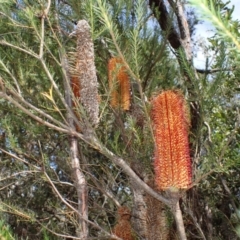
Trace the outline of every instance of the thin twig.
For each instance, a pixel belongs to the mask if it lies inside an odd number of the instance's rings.
[[[41,33],[40,40],[39,55],[40,60],[43,56],[44,39],[44,35],[45,31],[44,27],[45,25],[44,26],[45,20],[45,16],[43,13],[43,16],[41,18]]]
[[[240,218],[239,214],[237,214],[239,210],[235,203],[234,198],[234,197],[231,192],[228,186],[227,185],[226,180],[222,177],[220,177],[222,184],[224,188],[230,199],[232,207],[233,207],[235,214],[236,212],[236,217],[237,217],[239,221],[240,219]]]
[[[67,125],[66,128],[62,128],[52,124],[48,122],[37,116],[29,110],[24,107],[11,97],[6,94],[2,92],[0,92],[0,97],[1,97],[7,100],[18,108],[20,109],[26,114],[38,122],[55,130],[60,132],[67,133],[71,132],[71,130]]]
[[[0,181],[2,181],[10,179],[22,174],[25,175],[23,174],[28,174],[39,173],[42,171],[38,171],[35,170],[31,171],[23,171],[15,173],[7,177],[3,178],[2,177]],[[16,182],[14,182],[9,185],[17,184],[16,183]],[[0,189],[1,191],[3,188]],[[5,185],[4,188],[6,187]]]
[[[34,165],[33,165],[25,160],[21,158],[20,158],[17,156],[1,148],[0,147],[0,151],[1,151],[6,154],[13,158],[14,158],[19,161],[20,161],[25,164],[27,165],[31,165],[38,170],[41,170],[41,168]]]
[[[14,76],[6,66],[1,59],[0,62],[4,69],[10,76],[13,80],[15,84],[19,95],[22,96],[22,93],[19,85],[17,80]]]
[[[48,181],[52,187],[54,191],[63,203],[67,206],[77,214],[79,215],[79,211],[70,205],[65,199],[59,192],[48,175],[45,171],[44,174]],[[87,219],[86,219],[82,216],[80,216],[83,220],[90,224],[95,228],[102,231],[104,233],[108,236],[112,238],[117,240],[121,240],[121,239],[112,234],[110,234],[102,228],[97,224]],[[80,238],[75,238],[78,239]]]
[[[39,56],[30,50],[25,49],[12,44],[4,40],[1,40],[0,43],[2,45],[8,46],[12,48],[16,49],[29,55],[37,59],[39,59]]]
[[[218,72],[229,71],[237,70],[236,69],[236,67],[231,67],[233,68],[224,69],[220,68],[210,69],[200,69],[196,68],[196,70],[198,73],[205,74],[210,74]]]
[[[202,237],[203,240],[207,240],[199,224],[196,219],[196,217],[194,217],[193,212],[192,213],[191,209],[189,209],[185,204],[186,211],[190,216],[192,219],[194,223]]]

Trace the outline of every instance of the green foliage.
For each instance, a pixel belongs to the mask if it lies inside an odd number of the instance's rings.
[[[231,16],[234,10],[234,5],[231,9],[227,7],[227,6],[229,2],[228,2],[224,4],[218,1],[214,0],[190,0],[191,5],[197,8],[198,10],[201,14],[203,19],[205,19],[211,22],[216,28],[218,32],[222,38],[223,39],[228,42],[229,46],[227,47],[232,51],[236,48],[238,52],[240,51],[239,36],[240,36],[239,31],[239,21],[232,21]]]
[[[2,240],[15,240],[15,239],[12,234],[11,230],[9,228],[2,219],[0,222],[0,236]]]

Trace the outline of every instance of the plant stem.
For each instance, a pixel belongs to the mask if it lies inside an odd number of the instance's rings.
[[[179,199],[178,199],[175,204],[174,208],[172,209],[173,211],[174,217],[176,222],[177,228],[178,233],[180,240],[187,240],[186,236],[185,229],[183,221],[182,212],[180,208],[179,201]]]

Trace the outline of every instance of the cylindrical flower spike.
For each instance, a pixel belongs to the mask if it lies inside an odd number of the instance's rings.
[[[89,122],[94,126],[97,126],[99,119],[98,117],[99,113],[98,90],[98,84],[94,59],[94,50],[93,41],[91,35],[90,27],[86,20],[80,20],[77,24],[76,29],[77,45],[76,64],[77,72],[80,83],[80,100],[87,114]]]
[[[109,59],[108,66],[108,73],[109,85],[111,93],[111,99],[110,103],[113,108],[119,107],[123,109],[124,110],[129,110],[130,106],[130,83],[126,68],[121,58],[117,57],[116,57]]]
[[[98,118],[99,112],[99,106],[98,85],[95,65],[94,60],[94,51],[93,40],[92,42],[90,27],[87,21],[83,20],[79,20],[77,24],[76,29],[76,37],[77,41],[76,52],[72,53],[69,53],[69,62],[70,62],[68,71],[70,76],[70,84],[72,92],[72,106],[77,117],[80,121],[82,118],[77,109],[79,106],[80,102],[85,112],[89,123],[96,127],[100,119]],[[79,127],[77,125],[75,130],[80,131]]]
[[[152,102],[151,118],[152,118],[155,143],[154,170],[155,168],[155,184],[159,190],[178,189],[187,189],[191,184],[192,176],[190,155],[188,137],[188,133],[190,122],[188,109],[183,95],[178,91],[169,90],[163,92],[153,99]]]
[[[125,206],[120,206],[118,210],[118,218],[117,223],[114,228],[113,231],[114,234],[118,237],[124,240],[135,240],[134,233],[132,229],[130,220],[131,216],[131,213],[129,209]]]

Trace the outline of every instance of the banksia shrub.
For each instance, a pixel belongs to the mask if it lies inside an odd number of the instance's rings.
[[[135,239],[134,236],[131,226],[130,220],[131,216],[130,210],[125,206],[122,206],[118,208],[118,218],[117,223],[114,228],[113,231],[114,234],[118,237],[124,240],[133,240]]]
[[[130,106],[130,83],[129,76],[128,76],[126,68],[121,58],[117,57],[116,57],[109,59],[108,66],[108,73],[109,85],[111,93],[111,99],[110,103],[113,108],[121,107],[124,110],[129,110]]]
[[[76,77],[72,83],[73,91],[75,97],[80,97],[80,100],[91,124],[95,125],[99,122],[98,116],[99,114],[98,85],[94,60],[94,51],[93,42],[91,38],[90,27],[86,20],[81,20],[77,22],[76,33],[77,41],[76,64],[76,75],[80,82],[76,82]],[[80,91],[79,95],[74,92],[78,90]]]
[[[180,92],[169,90],[163,92],[152,100],[151,118],[152,118],[155,143],[154,170],[155,168],[155,184],[159,190],[176,189],[187,189],[191,184],[191,179],[192,175],[191,170],[191,166],[188,137],[189,125],[190,125],[189,114],[187,106],[183,96]]]

